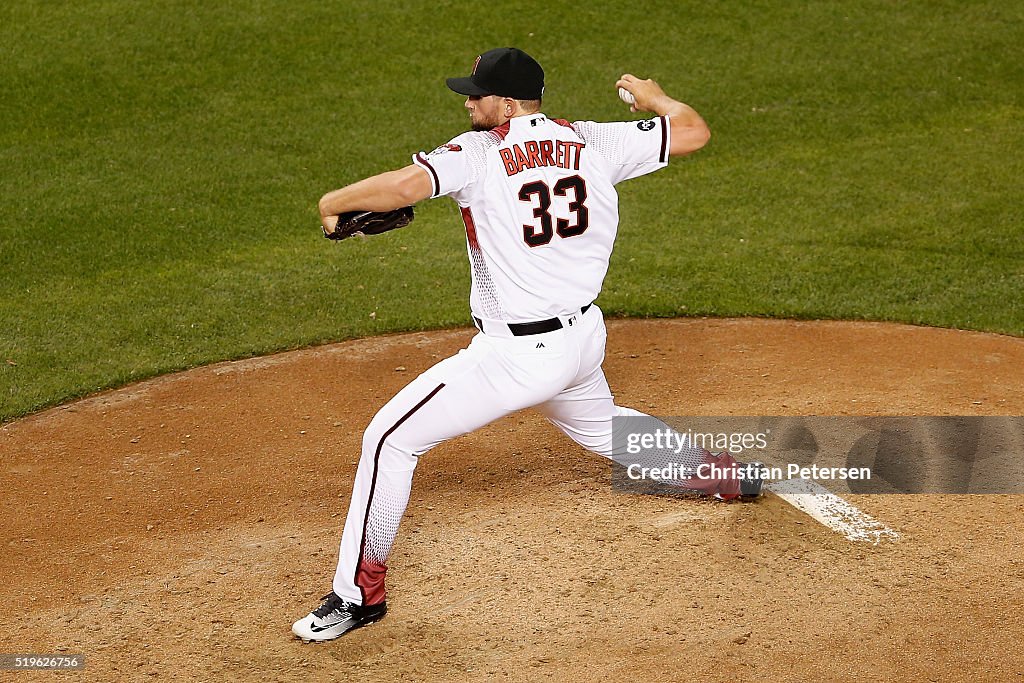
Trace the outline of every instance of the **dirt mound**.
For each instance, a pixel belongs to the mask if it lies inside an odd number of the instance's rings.
[[[28,417],[0,428],[4,489],[0,564],[8,598],[0,603],[0,652],[85,653],[87,680],[150,679],[337,680],[593,680],[614,677],[660,680],[1006,679],[1024,675],[1012,657],[1024,636],[1020,588],[1024,573],[1024,496],[860,496],[853,502],[904,535],[896,545],[853,545],[771,495],[749,506],[613,493],[607,463],[575,446],[532,412],[518,414],[433,450],[422,462],[391,562],[388,618],[333,643],[311,646],[294,641],[288,627],[329,589],[362,429],[378,407],[419,372],[465,345],[473,332],[460,330],[369,339],[214,366],[153,380]],[[752,320],[611,321],[606,370],[619,403],[657,414],[1024,414],[1024,339],[896,325]]]

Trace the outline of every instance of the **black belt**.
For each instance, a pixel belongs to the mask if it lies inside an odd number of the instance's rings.
[[[558,317],[539,321],[523,323],[505,323],[513,336],[527,336],[555,331],[564,327],[560,319]],[[478,329],[483,332],[483,321],[475,316],[473,316],[474,321]],[[593,304],[587,304],[580,309],[580,315],[585,314]]]

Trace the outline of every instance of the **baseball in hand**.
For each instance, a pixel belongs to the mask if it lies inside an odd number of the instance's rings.
[[[618,95],[621,100],[625,103],[630,105],[634,105],[636,101],[633,95],[629,91],[624,88],[620,87],[618,90]]]

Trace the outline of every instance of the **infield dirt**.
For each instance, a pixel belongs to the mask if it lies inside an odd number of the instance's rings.
[[[1024,680],[1019,648],[1024,639],[1024,496],[882,495],[850,497],[861,509],[900,532],[901,541],[876,546],[851,543],[770,495],[750,505],[613,493],[608,463],[574,445],[533,412],[516,414],[437,448],[423,458],[391,561],[388,618],[331,643],[305,646],[288,629],[328,591],[363,428],[377,408],[418,373],[467,344],[473,331],[455,330],[367,339],[213,366],[148,381],[24,418],[0,427],[3,489],[0,653],[84,653],[86,670],[70,675],[82,680],[474,681],[479,680],[923,680]],[[660,415],[1024,415],[1024,340],[996,335],[873,323],[685,319],[610,322],[606,371],[619,403]],[[52,672],[22,673],[17,680],[50,680]]]

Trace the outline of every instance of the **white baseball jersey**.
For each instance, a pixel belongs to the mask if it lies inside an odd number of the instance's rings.
[[[516,322],[542,320],[569,313],[594,301],[600,292],[617,232],[618,216],[616,183],[663,168],[669,159],[670,128],[665,117],[631,122],[598,123],[551,120],[539,113],[511,119],[508,123],[487,132],[466,132],[429,153],[417,153],[412,160],[430,174],[434,197],[449,195],[459,204],[466,229],[472,273],[471,310],[477,318]]]

